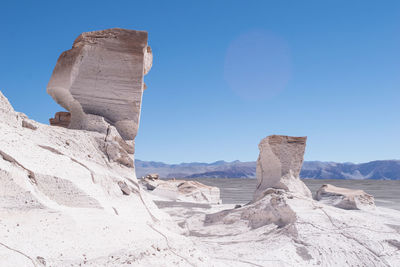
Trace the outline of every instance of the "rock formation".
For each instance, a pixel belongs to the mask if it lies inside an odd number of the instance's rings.
[[[205,215],[205,225],[219,224],[220,223],[228,225],[236,224],[239,229],[241,224],[252,229],[256,229],[266,225],[273,224],[279,227],[284,227],[296,221],[296,213],[287,205],[283,190],[275,189],[270,189],[267,195],[258,201],[245,206],[229,210],[225,210],[217,213]]]
[[[298,173],[301,167],[305,145],[305,138],[281,136],[271,136],[261,141],[257,173],[260,185],[255,193],[253,202],[241,206],[227,205],[218,209],[214,207],[198,207],[186,213],[184,207],[164,208],[183,229],[183,233],[187,235],[201,248],[212,253],[216,264],[235,266],[355,266],[396,266],[400,264],[400,212],[393,210],[365,209],[357,211],[339,209],[325,204],[323,200],[318,202],[311,198],[309,191],[298,178]],[[329,200],[343,200],[342,195],[352,199],[358,206],[360,202],[371,205],[371,197],[358,191],[327,187],[319,194],[322,199],[327,196]]]
[[[54,126],[58,126],[66,128],[68,128],[71,122],[71,113],[67,112],[57,112],[54,117],[55,118],[50,118],[49,121],[50,125]]]
[[[311,198],[312,194],[305,184],[300,180],[299,175],[302,166],[306,143],[306,137],[294,137],[278,135],[272,135],[262,140],[259,145],[260,154],[257,163],[257,175],[258,185],[253,197],[253,202],[239,208],[221,211],[214,214],[208,214],[205,218],[205,225],[232,224],[245,225],[253,229],[269,224],[274,224],[280,227],[288,225],[296,221],[296,215],[290,206],[287,205],[287,200],[295,195]]]
[[[215,203],[219,202],[219,190],[193,181],[163,181],[152,175],[144,186],[153,192],[144,191],[136,178],[133,157],[134,152],[133,141],[138,128],[144,75],[151,68],[151,51],[147,44],[147,33],[117,29],[82,34],[75,42],[73,48],[60,56],[47,90],[71,115],[68,127],[81,130],[67,129],[68,115],[63,113],[56,114],[52,124],[65,127],[54,127],[37,123],[21,113],[15,112],[6,98],[0,92],[0,263],[4,266],[225,266],[400,266],[400,213],[389,209],[363,210],[356,211],[339,209],[314,200],[308,190],[298,177],[303,159],[306,139],[301,137],[271,136],[261,141],[257,172],[259,183],[252,202],[242,206],[226,205],[212,205],[186,202]],[[357,204],[371,202],[369,197],[360,192],[345,191],[328,187],[319,193],[319,197],[331,200],[347,198]],[[171,217],[158,209],[152,199],[162,203]],[[176,201],[162,201],[156,194]]]
[[[351,210],[352,209],[369,209],[375,207],[374,201],[374,197],[366,193],[362,190],[354,190],[346,188],[337,187],[329,184],[324,184],[316,193],[315,199],[325,204],[334,206],[339,208]]]
[[[175,233],[175,226],[167,215],[157,209],[150,197],[139,185],[135,173],[133,158],[134,148],[132,143],[138,128],[143,87],[143,77],[150,69],[152,60],[151,49],[147,45],[147,33],[120,29],[112,29],[103,31],[84,33],[75,41],[72,49],[63,53],[60,57],[48,86],[48,92],[55,100],[70,112],[59,112],[50,122],[58,127],[41,124],[29,119],[26,115],[14,111],[7,99],[0,93],[0,182],[0,211],[1,223],[0,258],[1,266],[120,266],[124,265],[141,266],[165,266],[165,261],[178,266],[209,266],[207,256],[191,246],[190,241]]]
[[[175,180],[167,180],[153,179],[158,176],[154,175],[148,175],[144,178],[140,179],[140,183],[153,195],[160,197],[167,200],[187,202],[203,203],[212,204],[221,204],[220,193],[219,188],[205,185],[201,183],[195,181]]]
[[[258,184],[256,191],[254,195],[254,200],[262,198],[264,194],[264,191],[270,188],[279,189],[298,193],[308,197],[312,196],[310,191],[304,183],[300,180],[299,176],[303,161],[307,137],[294,137],[278,135],[272,135],[265,138],[260,142],[259,147],[260,153],[257,162],[257,168],[256,173]]]
[[[147,43],[148,36],[147,32],[121,29],[110,29],[106,30],[83,33],[76,39],[71,50],[61,53],[46,90],[57,102],[71,113],[71,121],[68,128],[105,132],[105,128],[101,118],[115,127],[124,140],[133,140],[136,136],[139,124],[142,96],[143,91],[145,86],[143,80],[144,75],[148,73],[152,65],[152,52]]]
[[[26,115],[14,111],[6,98],[0,92],[0,182],[0,214],[1,220],[0,261],[2,266],[45,266],[120,266],[124,265],[139,266],[165,266],[165,262],[174,262],[181,266],[191,265],[208,266],[199,260],[200,256],[206,263],[208,258],[190,244],[188,240],[171,232],[175,227],[167,216],[158,210],[147,194],[141,189],[136,178],[129,148],[113,126],[109,126],[108,134],[86,131],[73,130],[41,124],[29,119]]]

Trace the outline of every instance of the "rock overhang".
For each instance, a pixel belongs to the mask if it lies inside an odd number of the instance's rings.
[[[92,120],[86,115],[93,115],[103,117],[107,122],[116,127],[121,136],[126,140],[134,140],[139,126],[142,96],[145,86],[143,79],[144,75],[148,73],[152,65],[152,52],[148,42],[148,33],[144,31],[138,31],[116,28],[99,31],[95,31],[83,33],[76,38],[71,49],[61,53],[46,90],[53,98],[57,102],[71,113],[71,121],[68,128],[79,129],[87,129]],[[90,130],[97,130],[91,124]]]

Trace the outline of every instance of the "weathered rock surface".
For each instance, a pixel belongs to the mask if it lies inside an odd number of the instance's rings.
[[[182,229],[183,233],[190,237],[199,247],[213,256],[215,265],[244,266],[396,266],[400,264],[400,251],[398,247],[400,236],[400,212],[381,208],[355,211],[338,209],[312,199],[305,188],[297,181],[305,146],[305,138],[294,138],[283,136],[274,136],[263,140],[260,145],[260,170],[262,174],[260,181],[265,190],[260,191],[259,187],[253,202],[240,206],[234,205],[210,206],[206,207],[196,206],[187,211],[187,206],[170,206],[157,204],[170,214]]]
[[[324,184],[316,193],[315,199],[325,204],[334,206],[339,208],[351,210],[354,209],[358,210],[359,209],[366,209],[375,208],[374,200],[373,196],[366,193],[362,190],[356,190],[345,188],[338,187],[328,184]]]
[[[279,227],[283,227],[295,222],[296,220],[296,214],[287,204],[282,190],[270,189],[267,195],[258,201],[238,208],[228,210],[224,210],[220,212],[206,215],[205,220],[205,225],[220,224],[233,225],[237,225],[237,227],[245,226],[251,229],[256,229],[266,225],[273,224]]]
[[[201,183],[195,181],[175,180],[168,180],[152,179],[153,176],[143,178],[139,181],[151,194],[168,200],[200,203],[217,204],[221,204],[220,193],[219,188],[205,185]]]
[[[0,92],[0,216],[1,220],[0,235],[0,266],[43,266],[43,261],[49,266],[167,266],[186,266],[191,264],[198,266],[209,266],[209,260],[185,238],[171,231],[175,229],[168,216],[158,210],[145,191],[141,190],[135,175],[132,152],[114,127],[109,125],[107,133],[73,130],[41,124],[28,119],[24,114],[15,112],[5,97]]]
[[[164,206],[163,210],[169,213],[182,228],[183,233],[193,240],[199,249],[205,251],[213,257],[213,263],[217,266],[343,266],[400,266],[400,251],[398,247],[400,239],[400,211],[381,208],[374,210],[345,210],[330,206],[306,197],[283,190],[275,190],[256,202],[232,210],[234,204],[208,207],[197,206],[190,209],[184,206]]]
[[[300,180],[299,176],[303,161],[307,137],[294,137],[278,135],[272,135],[265,138],[260,142],[259,147],[260,153],[257,162],[257,168],[256,173],[258,184],[256,191],[254,195],[254,200],[262,198],[266,189],[270,188],[279,189],[298,193],[308,197],[312,197],[312,194],[305,184]]]
[[[97,130],[101,132],[103,122],[99,122],[100,126],[92,125],[96,122],[88,114],[103,117],[108,124],[114,125],[124,140],[133,140],[136,136],[139,124],[142,96],[144,88],[143,76],[149,72],[152,65],[152,54],[151,49],[147,44],[148,37],[147,32],[121,29],[116,29],[105,30],[83,33],[76,39],[71,49],[61,54],[46,90],[57,102],[71,113],[71,120],[68,127],[74,129]]]
[[[378,208],[374,210],[345,210],[330,206],[289,190],[269,188],[262,192],[264,197],[247,205],[233,209],[234,205],[215,205],[181,202],[163,202],[164,208],[179,225],[179,229],[150,201],[153,197],[139,186],[132,166],[113,160],[106,147],[113,146],[130,155],[116,129],[109,125],[107,133],[73,130],[45,125],[30,120],[24,114],[15,112],[4,96],[0,93],[0,194],[0,266],[105,266],[336,266],[400,266],[400,213],[394,210]],[[173,186],[184,192],[198,186],[190,181]],[[24,126],[24,120],[35,127]]]
[[[55,118],[50,118],[49,121],[50,125],[54,126],[58,126],[68,128],[71,122],[71,113],[69,112],[57,112],[54,117]]]

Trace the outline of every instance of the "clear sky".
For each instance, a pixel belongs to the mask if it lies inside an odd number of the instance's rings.
[[[141,122],[136,142],[136,158],[174,163],[195,161],[208,162],[219,160],[256,160],[258,153],[257,145],[262,138],[271,134],[280,134],[309,137],[305,160],[365,162],[380,159],[400,159],[400,1],[310,1],[200,0],[172,1],[2,1],[0,5],[1,40],[0,47],[0,89],[9,99],[16,110],[26,113],[29,117],[44,123],[57,111],[63,110],[46,94],[46,87],[58,57],[64,51],[70,49],[75,38],[82,32],[116,27],[149,31],[149,43],[154,53],[153,68],[145,78],[148,89],[144,92]]]

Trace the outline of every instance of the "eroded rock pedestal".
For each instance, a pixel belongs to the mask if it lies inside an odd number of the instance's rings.
[[[253,201],[244,206],[237,209],[228,210],[213,214],[208,214],[205,219],[205,225],[220,224],[244,224],[251,228],[258,228],[269,224],[273,224],[282,227],[292,224],[296,221],[296,214],[287,203],[288,198],[293,198],[295,194],[304,197],[311,198],[312,194],[305,184],[300,180],[299,175],[302,166],[306,143],[306,137],[294,137],[278,135],[272,135],[262,140],[259,145],[260,152],[257,163],[257,175],[258,185],[253,196]]]
[[[105,132],[101,119],[97,124],[94,116],[100,116],[108,123],[115,126],[121,136],[126,140],[133,140],[136,136],[139,124],[142,96],[143,91],[145,86],[143,80],[144,75],[148,73],[152,65],[152,52],[147,43],[148,36],[147,32],[121,29],[110,29],[106,30],[83,33],[76,39],[71,49],[62,53],[57,63],[47,87],[47,92],[63,107],[71,113],[71,121],[68,128]]]
[[[272,135],[265,138],[260,142],[259,147],[260,153],[257,162],[257,168],[256,172],[258,183],[256,191],[254,195],[254,200],[256,200],[263,197],[265,191],[270,188],[277,189],[281,189],[301,194],[307,197],[312,197],[312,194],[305,184],[299,178],[300,171],[303,163],[307,137],[295,137],[279,135]]]

